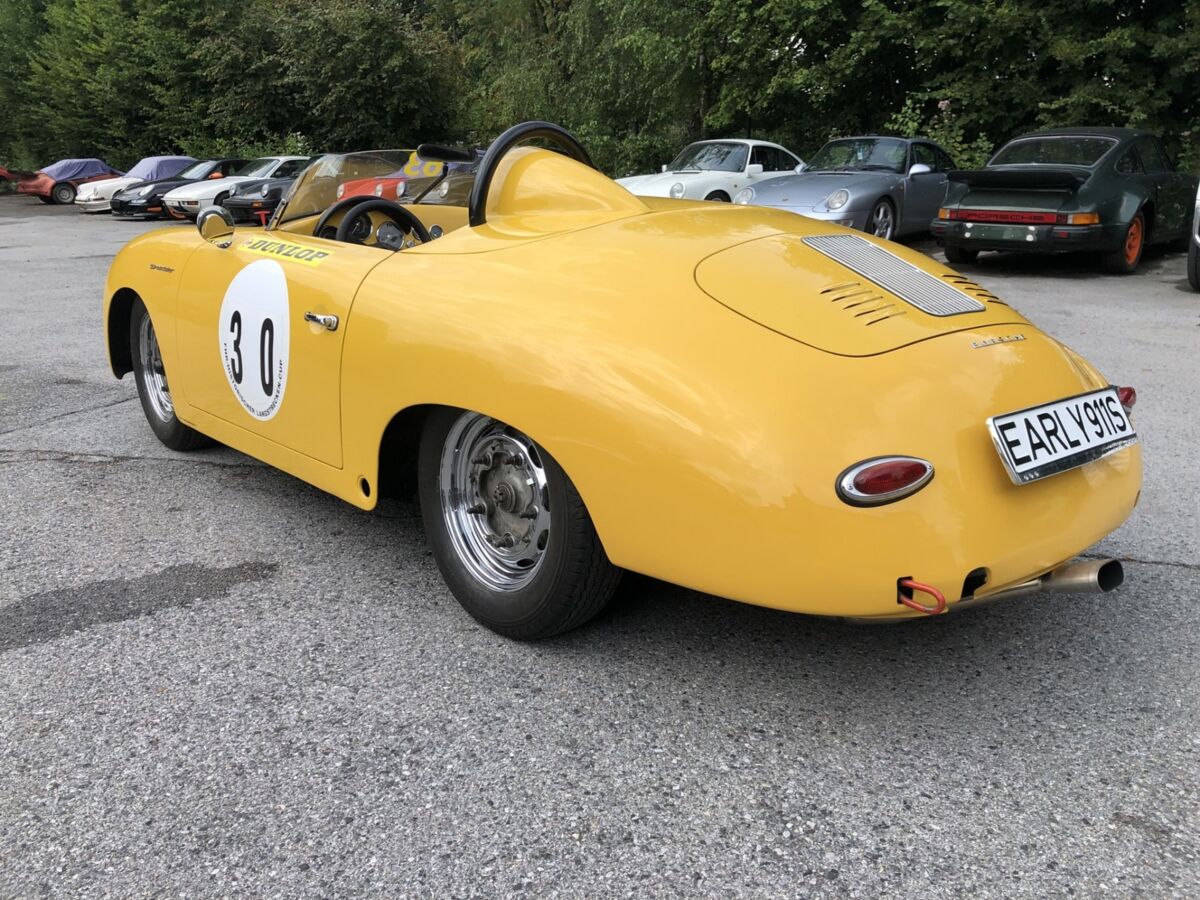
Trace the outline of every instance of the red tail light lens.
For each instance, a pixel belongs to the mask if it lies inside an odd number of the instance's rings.
[[[1130,386],[1122,386],[1117,388],[1118,397],[1120,402],[1126,413],[1131,412],[1137,401],[1137,394],[1136,389]]]
[[[865,460],[846,469],[837,479],[836,488],[839,497],[845,502],[854,506],[874,506],[892,502],[911,495],[922,488],[932,479],[934,472],[933,466],[929,462],[917,458],[900,456],[889,456]]]

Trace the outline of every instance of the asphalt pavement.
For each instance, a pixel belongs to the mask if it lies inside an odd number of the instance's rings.
[[[131,377],[117,382],[107,368],[100,317],[102,283],[111,258],[127,239],[153,227],[0,196],[0,896],[674,897],[1195,897],[1200,895],[1200,492],[1197,477],[1200,297],[1186,289],[1183,255],[1154,253],[1136,277],[1101,276],[1092,261],[986,255],[964,270],[1140,394],[1134,418],[1145,443],[1146,487],[1130,522],[1092,551],[1126,559],[1127,584],[1111,596],[1032,597],[901,627],[863,627],[738,605],[638,577],[627,578],[612,609],[585,628],[539,645],[512,643],[474,625],[447,591],[425,546],[416,505],[391,500],[369,515],[226,448],[178,455],[160,446],[145,423]]]

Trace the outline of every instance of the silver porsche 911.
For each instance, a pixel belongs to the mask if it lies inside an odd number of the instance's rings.
[[[876,136],[839,138],[825,144],[799,174],[775,178],[744,190],[733,199],[735,203],[773,207],[862,230],[886,239],[909,233],[927,231],[946,193],[947,172],[955,168],[949,154],[936,144],[925,139]]]

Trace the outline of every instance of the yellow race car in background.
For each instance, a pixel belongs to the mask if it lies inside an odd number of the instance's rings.
[[[265,229],[236,229],[216,208],[195,229],[165,229],[136,238],[119,253],[107,278],[104,317],[113,372],[134,373],[148,422],[165,445],[181,451],[219,440],[367,510],[383,492],[415,486],[430,544],[452,592],[476,619],[505,636],[536,639],[580,625],[603,608],[624,569],[739,601],[800,612],[877,620],[919,616],[1040,589],[1109,590],[1121,582],[1121,564],[1110,560],[1069,561],[1126,519],[1139,495],[1142,459],[1129,412],[1133,391],[1112,387],[1093,367],[982,287],[911,249],[779,210],[636,197],[594,169],[584,149],[557,125],[526,122],[496,139],[477,168],[467,207],[337,196],[338,185],[394,171],[400,158],[385,151],[326,157],[304,172]],[[462,162],[465,152],[425,145],[422,158]]]

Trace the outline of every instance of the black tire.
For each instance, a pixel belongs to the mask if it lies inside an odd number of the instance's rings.
[[[1187,259],[1187,270],[1188,280],[1190,284],[1195,291],[1200,291],[1200,247],[1193,238],[1189,243]]]
[[[229,195],[228,192],[223,192],[214,197],[213,205],[223,207],[225,202],[228,198]]]
[[[709,193],[704,199],[708,201],[730,203],[731,199],[729,195],[723,191],[718,190]]]
[[[1102,265],[1105,271],[1112,274],[1132,274],[1140,264],[1147,242],[1147,233],[1143,214],[1139,211],[1127,227],[1120,246],[1115,250],[1102,254]]]
[[[69,205],[73,203],[76,195],[76,190],[74,186],[69,183],[56,183],[53,187],[51,193],[54,203],[65,205]]]
[[[503,636],[520,640],[536,640],[565,632],[588,622],[606,606],[617,586],[622,571],[610,563],[580,496],[564,471],[550,455],[516,430],[504,430],[528,443],[545,478],[545,507],[552,515],[542,556],[525,583],[502,591],[490,586],[473,573],[465,552],[457,549],[451,532],[454,507],[443,506],[443,453],[456,458],[447,448],[464,422],[482,421],[503,429],[503,424],[456,409],[442,409],[430,415],[422,430],[418,458],[418,493],[427,540],[447,585],[465,610],[482,625]],[[445,491],[464,509],[471,499],[449,489]]]
[[[979,251],[977,250],[969,250],[957,245],[945,245],[944,252],[947,262],[951,264],[972,263],[976,261]]]
[[[131,360],[141,404],[148,423],[159,440],[168,448],[179,451],[189,451],[212,445],[212,439],[180,422],[172,407],[169,412],[157,409],[151,395],[151,388],[148,384],[149,374],[143,360],[141,341],[142,322],[149,322],[149,316],[142,300],[138,297],[132,304],[129,335]],[[165,372],[160,369],[165,388],[167,384]],[[157,344],[153,332],[153,326],[150,322],[151,338]]]
[[[49,196],[37,195],[37,199],[46,204],[54,204],[55,200]]]
[[[886,240],[894,240],[898,233],[898,223],[894,204],[888,198],[881,198],[873,206],[863,230],[868,233]],[[878,222],[882,219],[886,224],[886,233],[880,235]]]

